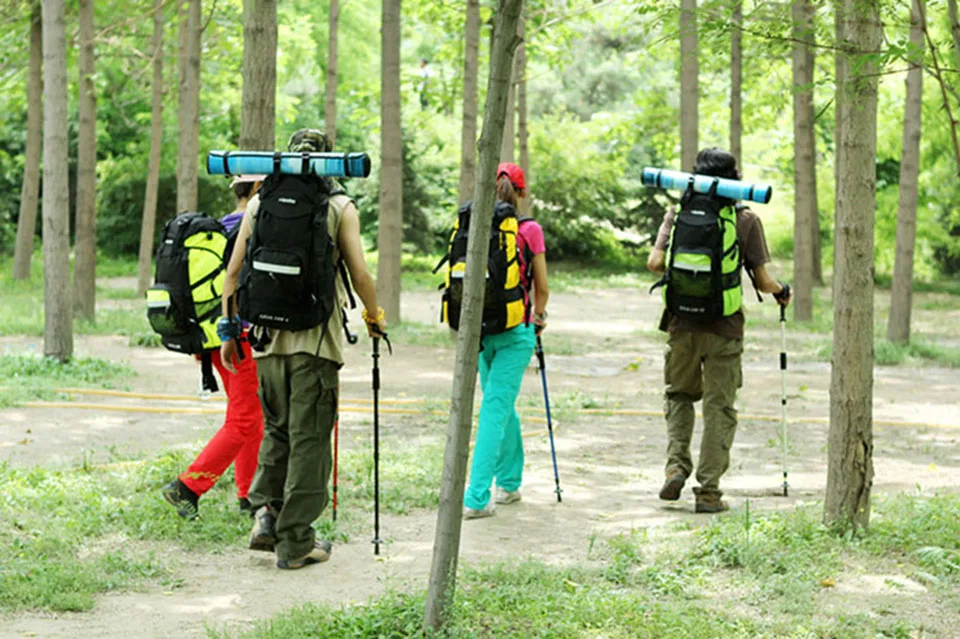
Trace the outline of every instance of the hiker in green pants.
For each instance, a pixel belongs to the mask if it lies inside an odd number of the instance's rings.
[[[520,218],[517,233],[517,247],[519,255],[520,283],[524,290],[525,317],[530,317],[530,306],[532,301],[532,319],[502,332],[484,335],[479,361],[479,370],[483,397],[481,405],[469,484],[464,499],[464,519],[475,519],[494,515],[490,489],[495,478],[497,487],[495,502],[502,505],[520,502],[524,457],[520,421],[515,406],[525,370],[533,354],[537,336],[546,326],[546,306],[549,295],[543,234],[541,226],[529,218]],[[519,166],[503,162],[498,169],[497,200],[511,204],[516,209],[525,190],[525,177]]]
[[[779,304],[786,306],[790,300],[790,287],[773,279],[765,268],[770,259],[760,218],[743,205],[717,196],[685,194],[679,212],[667,212],[647,264],[651,271],[664,274],[666,308],[659,328],[669,333],[665,362],[665,414],[668,436],[666,480],[658,496],[663,500],[676,501],[694,469],[690,449],[695,420],[694,403],[702,399],[704,425],[696,476],[699,486],[694,488],[696,513],[713,513],[728,510],[719,487],[720,479],[727,469],[737,424],[736,397],[742,382],[741,360],[744,332],[744,314],[742,308],[741,266],[745,266],[758,292],[771,293]],[[735,156],[723,150],[710,148],[699,152],[693,173],[740,180]],[[703,220],[712,213],[719,219],[708,228],[718,235],[707,237]],[[713,261],[707,266],[697,260],[713,252]],[[724,250],[712,252],[709,246],[722,246]],[[711,268],[722,276],[713,278]]]

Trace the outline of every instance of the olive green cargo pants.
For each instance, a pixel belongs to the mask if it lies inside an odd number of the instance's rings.
[[[257,360],[260,385],[260,395],[265,425],[256,474],[249,495],[253,510],[268,504],[279,513],[276,522],[276,552],[278,560],[295,560],[306,556],[313,548],[316,534],[312,526],[328,503],[328,484],[332,468],[331,435],[337,411],[338,395],[338,364],[302,352],[291,355],[271,355]]]
[[[665,358],[665,413],[669,440],[667,454],[666,473],[668,477],[679,471],[689,478],[693,470],[690,447],[695,421],[694,402],[703,400],[703,433],[696,475],[700,487],[693,490],[697,496],[719,497],[723,494],[719,489],[719,480],[729,466],[729,455],[737,425],[737,412],[734,406],[738,390],[742,383],[741,356],[743,348],[742,340],[726,338],[712,333],[678,332],[670,333]]]

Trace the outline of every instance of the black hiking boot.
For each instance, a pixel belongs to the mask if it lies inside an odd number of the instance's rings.
[[[248,549],[267,552],[273,552],[276,544],[276,528],[275,526],[276,518],[274,513],[269,506],[263,506],[254,514],[254,525],[251,532],[251,536]]]
[[[276,566],[281,569],[288,570],[299,569],[312,564],[325,562],[329,559],[332,552],[332,545],[329,541],[321,540],[315,540],[314,547],[309,554],[301,558],[294,560],[278,560]]]
[[[679,499],[686,480],[686,475],[679,471],[670,475],[666,480],[659,493],[659,499],[667,501],[675,501]]]
[[[248,498],[244,497],[238,500],[239,511],[241,515],[246,515],[252,517],[253,513],[251,504]]]
[[[177,509],[178,515],[187,520],[193,520],[199,517],[198,506],[199,495],[197,495],[178,479],[175,479],[162,487],[162,494],[165,500]]]

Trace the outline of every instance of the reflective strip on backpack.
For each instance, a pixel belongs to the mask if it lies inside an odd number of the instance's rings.
[[[289,266],[253,260],[253,268],[259,271],[287,275],[301,275],[301,267],[297,266]]]
[[[679,254],[674,257],[672,267],[694,272],[710,272],[712,268],[710,257],[703,255],[693,255],[685,254],[682,259]]]

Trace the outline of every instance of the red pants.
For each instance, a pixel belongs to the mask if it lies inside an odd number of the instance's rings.
[[[218,352],[212,353],[212,359],[221,379],[227,398],[225,422],[190,466],[178,479],[199,496],[211,489],[230,465],[234,464],[238,498],[246,498],[257,467],[259,450],[263,434],[263,417],[258,392],[257,368],[248,342],[244,339],[241,343],[245,357],[236,366],[238,372],[235,376],[224,368]]]

